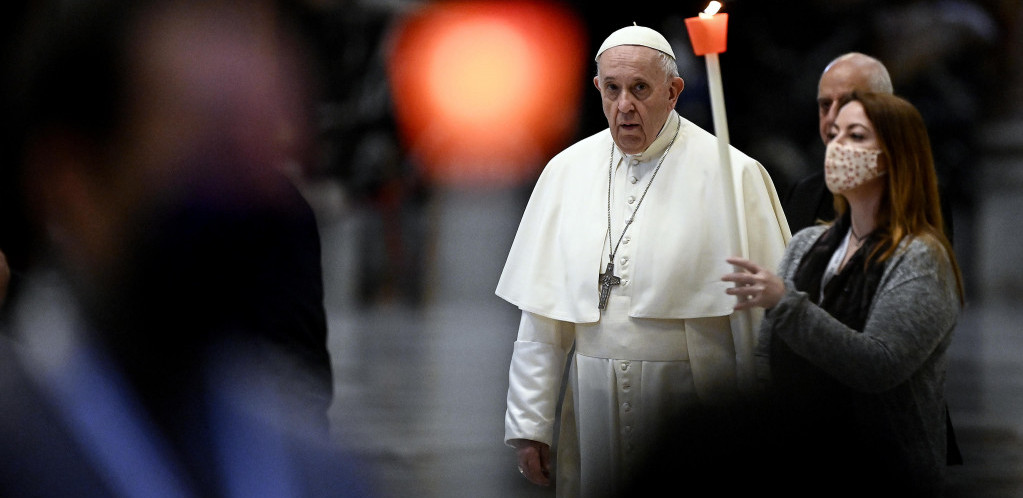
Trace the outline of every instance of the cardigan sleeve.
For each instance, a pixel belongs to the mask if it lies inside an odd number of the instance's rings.
[[[764,327],[769,340],[784,340],[791,349],[847,386],[862,392],[875,393],[885,391],[902,383],[918,370],[953,329],[959,312],[959,303],[953,270],[941,246],[916,239],[890,260],[872,304],[862,333],[847,327],[811,301],[805,293],[795,290],[790,278],[799,262],[794,259],[785,261],[786,293],[780,302],[766,314]],[[762,342],[757,352],[762,357],[769,348],[769,342]]]
[[[770,358],[770,345],[773,338],[773,331],[782,313],[778,311],[785,300],[790,299],[795,287],[791,280],[802,256],[827,229],[823,226],[813,226],[804,229],[793,235],[776,269],[778,275],[785,280],[786,293],[781,302],[773,308],[765,310],[760,325],[753,359],[756,376],[756,389],[764,389],[771,383]]]

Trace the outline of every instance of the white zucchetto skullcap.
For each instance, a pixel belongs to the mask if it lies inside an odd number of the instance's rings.
[[[610,34],[600,47],[595,58],[598,58],[606,50],[613,47],[625,45],[635,45],[644,46],[658,50],[668,55],[674,60],[675,56],[668,41],[659,33],[651,28],[634,25],[622,28]]]

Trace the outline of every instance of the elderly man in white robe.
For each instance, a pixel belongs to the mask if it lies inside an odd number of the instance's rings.
[[[731,174],[722,168],[715,137],[673,111],[683,86],[671,46],[663,36],[647,27],[629,26],[610,34],[596,55],[597,74],[593,81],[599,90],[609,128],[576,143],[554,157],[542,172],[525,210],[495,293],[523,311],[510,367],[505,442],[518,450],[519,471],[534,484],[549,485],[552,479],[551,451],[562,380],[573,348],[562,410],[555,480],[558,496],[604,496],[621,486],[642,457],[644,444],[657,436],[661,426],[686,408],[734,400],[753,387],[752,349],[761,314],[735,310],[735,298],[725,294],[720,275],[731,272],[725,260],[734,247],[759,264],[774,268],[791,236],[772,181],[762,164],[731,147]],[[737,206],[727,207],[722,182],[732,182]]]

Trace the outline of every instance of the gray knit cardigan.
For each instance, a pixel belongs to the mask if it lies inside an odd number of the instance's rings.
[[[946,428],[944,388],[947,364],[947,352],[961,307],[953,269],[942,246],[929,237],[918,237],[901,244],[898,251],[887,262],[862,332],[850,329],[812,302],[805,293],[794,290],[793,277],[803,256],[826,230],[825,226],[813,226],[800,231],[792,238],[777,271],[785,282],[786,292],[780,302],[766,312],[760,330],[755,360],[759,380],[767,387],[770,383],[770,340],[778,338],[784,340],[790,349],[853,390],[879,397],[884,402],[874,405],[885,407],[879,412],[858,414],[861,425],[894,429],[900,434],[902,455],[919,473],[918,478],[940,487],[946,462]]]

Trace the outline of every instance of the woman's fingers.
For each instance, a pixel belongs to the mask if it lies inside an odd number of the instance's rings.
[[[722,281],[733,282],[734,286],[726,289],[727,294],[736,296],[738,301],[733,309],[742,310],[758,306],[766,308],[773,307],[777,302],[780,296],[779,292],[768,291],[769,288],[778,287],[781,282],[774,274],[750,261],[743,258],[730,257],[725,260],[734,266],[737,271],[723,276]]]
[[[729,264],[743,269],[751,273],[757,273],[760,271],[760,267],[751,261],[743,258],[735,257],[729,257],[725,259]]]

